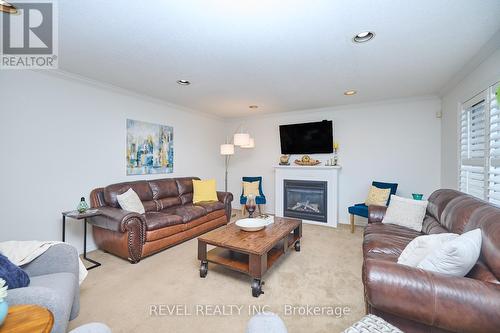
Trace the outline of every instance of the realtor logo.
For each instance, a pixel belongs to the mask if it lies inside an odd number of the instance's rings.
[[[57,16],[56,7],[53,2],[40,0],[35,2],[12,3],[18,10],[17,14],[10,14],[2,13],[1,18],[2,33],[1,34],[1,58],[0,69],[54,69],[58,67],[57,44]]]

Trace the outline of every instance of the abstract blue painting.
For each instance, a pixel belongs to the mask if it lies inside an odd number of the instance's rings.
[[[173,127],[134,120],[127,119],[127,175],[161,174],[173,172],[173,160],[174,156],[173,143]]]

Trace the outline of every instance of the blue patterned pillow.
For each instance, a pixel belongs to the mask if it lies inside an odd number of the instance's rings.
[[[0,253],[0,278],[5,279],[8,289],[12,289],[26,287],[29,285],[30,281],[28,274],[19,267],[13,264],[7,257]]]

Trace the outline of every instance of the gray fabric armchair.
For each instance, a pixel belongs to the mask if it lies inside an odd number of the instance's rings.
[[[43,254],[28,264],[21,267],[26,271],[30,277],[30,285],[27,287],[8,290],[7,301],[9,305],[22,304],[36,304],[49,309],[54,316],[54,325],[51,333],[62,333],[66,332],[69,320],[76,318],[79,312],[79,281],[78,277],[79,271],[78,255],[77,251],[73,246],[66,244],[58,244],[51,247]]]

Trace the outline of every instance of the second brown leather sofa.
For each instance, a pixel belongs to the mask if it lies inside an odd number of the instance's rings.
[[[407,333],[418,332],[465,332],[469,333],[488,332],[500,332],[500,208],[466,194],[457,191],[444,189],[435,191],[430,197],[421,233],[401,226],[381,223],[386,207],[369,206],[369,223],[364,233],[363,250],[364,259],[363,268],[363,279],[367,312],[381,317]],[[480,259],[466,277],[453,277],[397,264],[398,257],[409,242],[419,235],[449,232],[460,234],[480,227],[482,234],[482,245]]]
[[[120,183],[93,190],[90,196],[92,206],[100,209],[102,215],[90,218],[89,222],[93,225],[93,234],[95,241],[99,248],[135,263],[139,262],[142,258],[160,251],[223,225],[229,221],[231,214],[231,203],[233,199],[233,194],[226,192],[217,192],[218,201],[193,204],[193,179],[200,179],[195,177],[185,177]],[[117,195],[124,193],[131,188],[137,193],[145,208],[145,215],[122,210],[117,202]]]

